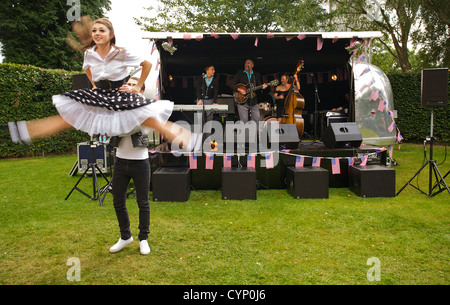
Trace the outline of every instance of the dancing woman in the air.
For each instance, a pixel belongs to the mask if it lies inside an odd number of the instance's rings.
[[[60,114],[37,120],[14,122],[9,122],[8,125],[12,140],[16,143],[30,143],[32,139],[52,136],[62,131],[73,127],[86,132],[90,135],[99,134],[111,136],[119,136],[128,134],[140,126],[146,126],[157,130],[164,135],[169,142],[182,145],[183,150],[191,150],[191,133],[168,120],[172,112],[173,103],[166,100],[147,100],[141,96],[137,95],[149,74],[152,66],[150,62],[139,57],[122,48],[115,45],[115,36],[113,27],[110,21],[105,18],[98,19],[92,22],[88,16],[83,16],[81,21],[74,24],[73,30],[79,39],[79,43],[69,37],[68,41],[71,46],[85,51],[83,67],[94,88],[74,90],[52,97],[53,103]],[[118,91],[120,87],[126,83],[128,74],[127,67],[142,67],[141,75],[137,84],[131,89],[131,93]]]

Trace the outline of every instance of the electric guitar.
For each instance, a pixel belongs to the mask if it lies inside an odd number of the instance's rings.
[[[235,100],[237,104],[244,104],[249,100],[247,99],[252,98],[256,95],[255,91],[261,89],[264,85],[257,86],[255,87],[251,87],[250,84],[245,85],[241,83],[237,85],[238,89],[240,88],[244,89],[246,93],[244,94],[236,90],[233,94]],[[274,80],[268,83],[267,82],[267,86],[277,86],[279,82],[278,80]]]

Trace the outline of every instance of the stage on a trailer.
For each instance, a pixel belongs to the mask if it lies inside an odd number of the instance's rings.
[[[181,155],[167,151],[151,151],[150,160],[153,174],[161,169],[172,168],[169,172],[175,173],[177,168],[189,168],[189,190],[224,190],[226,168],[243,169],[255,167],[257,189],[285,189],[291,187],[293,176],[311,170],[306,176],[313,173],[315,167],[322,176],[328,170],[328,180],[323,182],[329,187],[348,187],[363,196],[391,195],[395,180],[392,175],[394,170],[386,166],[387,159],[385,147],[394,143],[396,139],[395,116],[392,91],[388,78],[380,69],[370,64],[372,40],[382,36],[381,32],[324,32],[290,33],[148,33],[149,44],[148,55],[150,61],[155,64],[154,78],[147,82],[148,87],[144,94],[148,98],[172,100],[179,110],[173,111],[170,121],[185,122],[192,127],[197,125],[194,119],[196,111],[188,109],[197,102],[197,84],[205,70],[205,65],[213,65],[216,71],[215,76],[219,83],[217,104],[228,105],[228,110],[216,113],[214,120],[220,123],[226,137],[226,124],[239,122],[230,82],[234,75],[242,71],[245,60],[251,58],[255,64],[255,71],[259,72],[264,83],[280,78],[283,73],[292,76],[295,72],[299,77],[300,91],[305,103],[300,115],[304,124],[304,129],[297,141],[288,143],[293,145],[263,150],[257,149],[255,154],[235,153],[224,155],[225,150],[210,151],[203,149],[194,160],[193,155]],[[325,145],[324,135],[331,125],[338,123],[353,123],[362,139],[358,145],[338,146]],[[273,85],[264,90],[259,90],[257,96],[263,128],[276,122],[276,106],[273,95],[276,89]],[[389,193],[378,192],[383,184],[382,178],[386,172],[389,176]],[[378,191],[374,193],[366,192],[365,184]],[[304,65],[300,72],[297,68],[302,61]],[[256,158],[249,161],[249,156]]]

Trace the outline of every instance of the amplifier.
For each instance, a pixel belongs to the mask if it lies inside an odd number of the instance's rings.
[[[218,111],[221,113],[225,113],[234,114],[236,113],[235,106],[236,105],[235,101],[233,97],[219,97],[217,100],[217,104],[222,105],[227,105],[228,107],[228,111]]]
[[[94,161],[97,165],[101,171],[101,172],[106,173],[110,171],[110,165],[112,166],[114,161],[114,157],[112,153],[108,152],[106,148],[106,144],[102,144],[95,141],[92,145],[94,156]],[[78,164],[78,172],[83,173],[91,162],[91,146],[90,142],[82,142],[77,144]],[[92,169],[88,169],[87,173],[92,173]]]

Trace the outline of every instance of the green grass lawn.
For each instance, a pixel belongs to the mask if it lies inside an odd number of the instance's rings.
[[[450,235],[449,228],[450,196],[446,190],[434,197],[427,197],[409,185],[399,196],[392,198],[360,198],[346,188],[330,188],[328,199],[294,199],[284,190],[257,190],[257,200],[230,201],[222,200],[220,191],[192,191],[188,202],[151,202],[151,221],[149,241],[152,251],[148,256],[140,256],[138,240],[117,254],[109,254],[109,249],[120,237],[111,194],[107,195],[103,207],[75,191],[68,200],[63,200],[79,178],[67,176],[77,156],[51,157],[10,160],[0,160],[0,284],[208,284],[243,285],[354,284],[358,285],[377,284],[397,285],[418,284],[449,284],[450,275],[449,254]],[[424,148],[420,145],[402,144],[402,151],[394,150],[397,190],[406,183],[422,165]],[[80,282],[67,281],[68,259],[74,257],[80,260]],[[130,196],[128,202],[132,231],[137,240],[138,212],[135,198]],[[373,264],[367,264],[367,260],[374,257],[380,260],[380,281],[369,281],[367,275]],[[427,192],[428,170],[419,176],[419,186]],[[436,146],[434,152],[438,163],[444,159],[444,146]],[[91,193],[91,179],[83,179],[82,188]],[[449,160],[439,166],[444,175],[449,169]]]

